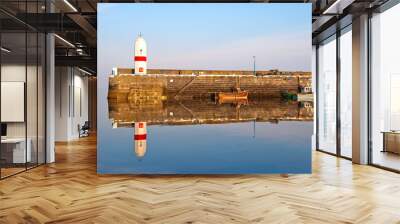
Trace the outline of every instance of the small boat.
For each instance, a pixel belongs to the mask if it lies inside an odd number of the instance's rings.
[[[246,91],[241,90],[238,88],[237,87],[236,91],[232,92],[222,92],[218,93],[218,100],[220,103],[225,102],[230,102],[247,100],[248,98],[248,92]]]

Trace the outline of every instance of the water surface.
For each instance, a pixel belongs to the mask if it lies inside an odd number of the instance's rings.
[[[220,105],[209,101],[163,102],[162,106],[140,107],[109,102],[101,106],[103,114],[99,116],[98,147],[98,172],[105,174],[249,174],[272,173],[311,173],[311,156],[312,110],[297,102],[286,102],[279,100],[257,100],[244,105],[236,105],[228,104]],[[135,125],[137,134],[140,137],[135,137]]]

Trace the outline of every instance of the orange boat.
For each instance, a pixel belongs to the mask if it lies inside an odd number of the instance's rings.
[[[221,102],[231,102],[247,100],[248,98],[248,93],[247,91],[243,91],[239,89],[238,88],[235,92],[227,93],[222,92],[218,93],[218,101]]]

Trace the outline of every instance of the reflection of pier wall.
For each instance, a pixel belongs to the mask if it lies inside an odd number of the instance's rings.
[[[281,120],[286,120],[309,121],[313,119],[313,108],[305,107],[300,107],[298,102],[286,102],[278,100],[259,100],[251,101],[246,105],[216,104],[211,101],[197,100],[189,100],[187,101],[165,101],[160,104],[136,105],[126,102],[114,103],[109,101],[109,117],[120,125],[129,125],[133,122],[139,121],[144,122],[148,122],[148,124],[178,124],[209,123],[219,123],[247,121],[251,120],[277,122]]]
[[[214,93],[223,92],[231,92],[234,88],[238,87],[249,92],[249,98],[270,97],[281,97],[281,92],[298,93],[300,86],[311,83],[311,78],[306,76],[282,75],[249,76],[225,75],[149,75],[143,76],[119,75],[110,78],[109,82],[110,86],[109,97],[116,100],[128,97],[128,95],[134,96],[141,99],[154,97],[175,98],[185,99],[190,98],[207,98]]]

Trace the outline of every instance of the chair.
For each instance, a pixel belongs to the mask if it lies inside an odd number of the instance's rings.
[[[85,121],[85,122],[82,126],[78,125],[79,138],[84,137],[90,136],[89,135],[89,130],[90,128],[89,121]]]

